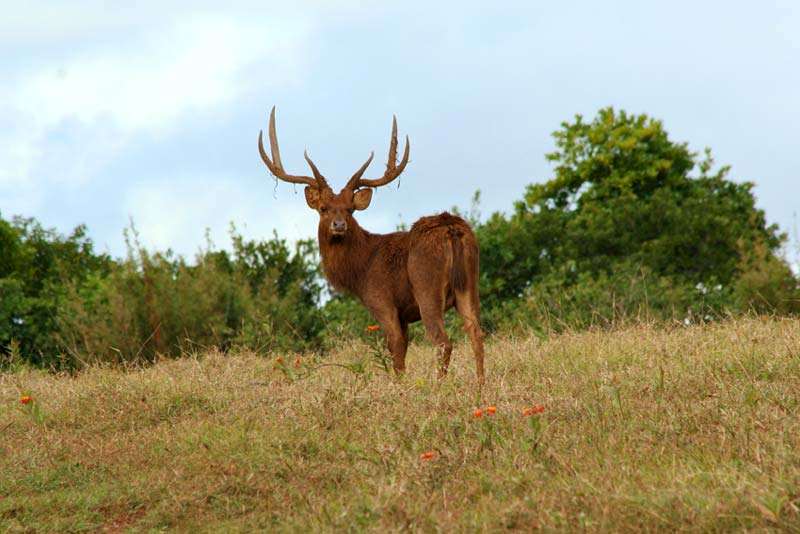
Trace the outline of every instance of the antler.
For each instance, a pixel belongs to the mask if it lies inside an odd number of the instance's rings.
[[[263,145],[263,132],[259,131],[258,144],[259,152],[262,159],[272,174],[277,178],[290,183],[304,184],[321,189],[330,187],[306,152],[304,155],[312,170],[315,177],[291,175],[287,174],[282,165],[276,133],[275,122],[275,105],[270,112],[269,127],[269,137],[272,157],[272,161],[267,155]]]
[[[387,166],[383,177],[376,179],[362,179],[361,177],[373,159],[374,153],[371,153],[367,160],[351,178],[345,187],[354,190],[363,187],[378,187],[387,184],[397,178],[403,171],[408,162],[410,146],[408,135],[406,141],[403,157],[398,166],[397,161],[397,126],[396,117],[393,116],[392,135],[390,143]]]

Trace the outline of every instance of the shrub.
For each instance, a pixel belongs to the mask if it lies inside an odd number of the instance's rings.
[[[149,252],[134,239],[128,241],[128,257],[116,264],[108,276],[91,280],[88,284],[70,287],[70,295],[60,313],[60,341],[67,350],[74,365],[84,365],[87,360],[121,362],[149,362],[160,356],[175,356],[201,348],[242,346],[263,352],[274,350],[306,350],[320,347],[321,318],[318,303],[320,290],[312,247],[306,242],[299,242],[293,254],[285,242],[276,237],[266,242],[246,241],[233,231],[233,254],[213,249],[211,244],[197,256],[194,265],[169,253]]]

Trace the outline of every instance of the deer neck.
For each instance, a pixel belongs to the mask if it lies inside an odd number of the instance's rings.
[[[320,228],[318,237],[321,258],[326,277],[335,289],[359,296],[364,280],[369,261],[379,244],[378,236],[369,233],[355,223],[352,229],[341,239],[332,239],[325,229]]]

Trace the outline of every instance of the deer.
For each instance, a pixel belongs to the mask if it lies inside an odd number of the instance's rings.
[[[480,326],[479,277],[479,249],[476,237],[466,220],[446,212],[420,218],[408,230],[384,234],[371,233],[360,226],[353,215],[370,207],[374,189],[391,183],[401,175],[409,161],[410,142],[407,135],[402,160],[397,164],[397,119],[393,116],[387,166],[382,178],[368,179],[362,177],[374,158],[373,151],[337,195],[305,150],[304,157],[314,176],[289,175],[284,168],[277,143],[274,105],[269,118],[270,158],[264,147],[262,130],[258,137],[259,154],[270,173],[277,179],[291,184],[304,184],[305,204],[319,214],[317,237],[323,272],[334,290],[355,296],[370,312],[384,334],[396,376],[404,375],[409,324],[422,320],[427,337],[437,350],[439,379],[443,379],[448,372],[453,346],[445,330],[444,313],[454,307],[463,320],[463,327],[470,340],[479,384],[484,383],[484,335]]]

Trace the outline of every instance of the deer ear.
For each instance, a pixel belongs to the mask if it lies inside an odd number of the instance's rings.
[[[311,209],[318,209],[319,205],[320,195],[320,190],[315,187],[307,186],[309,187],[305,187],[304,191],[307,204]]]
[[[354,208],[358,210],[363,210],[368,208],[370,204],[372,196],[373,190],[370,188],[364,188],[366,189],[361,189],[355,192],[353,199]]]

